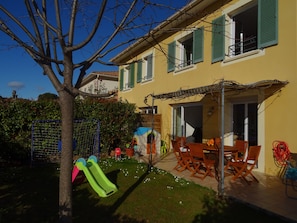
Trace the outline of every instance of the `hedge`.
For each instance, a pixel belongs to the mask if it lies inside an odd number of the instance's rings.
[[[31,147],[31,132],[32,122],[36,120],[60,120],[61,116],[58,101],[54,99],[33,101],[24,99],[0,99],[0,118],[2,125],[0,129],[0,158],[9,161],[28,161],[30,157]],[[100,121],[100,147],[101,153],[107,153],[116,147],[123,147],[126,143],[131,141],[133,134],[137,127],[139,115],[135,113],[135,105],[127,102],[119,101],[107,101],[96,99],[88,99],[84,100],[76,100],[74,112],[75,119],[96,119]]]

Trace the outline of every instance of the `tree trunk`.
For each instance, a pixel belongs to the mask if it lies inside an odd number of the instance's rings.
[[[61,161],[60,166],[59,201],[59,222],[68,223],[72,223],[72,183],[71,179],[73,164],[73,151],[72,147],[73,139],[73,125],[74,97],[65,90],[60,92],[59,97],[60,95],[60,103],[62,122],[62,142]]]

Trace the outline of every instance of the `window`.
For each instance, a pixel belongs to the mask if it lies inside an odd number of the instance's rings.
[[[157,114],[157,106],[153,106],[155,107],[139,107],[140,113],[143,114]]]
[[[150,55],[146,56],[142,59],[137,62],[137,83],[143,82],[145,81],[152,80],[153,76],[153,56],[151,53]]]
[[[134,76],[135,64],[133,63],[120,70],[120,90],[126,90],[130,89],[134,87]]]
[[[182,68],[191,65],[193,62],[193,34],[191,34],[183,38],[178,41],[178,46],[180,53],[180,57],[179,55],[177,67],[180,68]]]
[[[168,72],[170,72],[184,68],[196,63],[203,61],[203,28],[198,28],[200,29],[197,29],[193,32],[183,37],[178,40],[173,42],[168,45],[168,59],[167,63],[168,67],[167,68]]]
[[[223,60],[225,56],[232,57],[251,51],[271,46],[278,43],[278,0],[254,0],[244,5],[240,5],[234,10],[228,12],[224,15],[212,21],[212,62],[215,62]],[[225,39],[227,44],[227,48],[225,52]],[[225,26],[229,29],[225,31]],[[229,33],[231,35],[225,35]]]

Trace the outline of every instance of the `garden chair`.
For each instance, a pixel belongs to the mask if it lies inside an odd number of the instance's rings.
[[[287,165],[286,170],[284,177],[285,181],[285,190],[286,196],[290,198],[297,199],[297,196],[293,195],[295,196],[289,194],[289,187],[291,187],[293,191],[297,192],[297,171],[296,162],[297,161],[293,162],[294,160],[290,161],[287,161]],[[294,162],[295,164],[295,165],[293,164]],[[295,194],[297,195],[297,193]]]
[[[199,175],[203,175],[204,173],[200,170],[204,169],[205,172],[204,161],[204,156],[203,149],[203,145],[199,143],[188,143],[187,145],[189,149],[191,163],[192,165],[192,172],[191,176],[199,178],[203,178]],[[198,176],[196,175],[197,173],[198,175]]]
[[[217,137],[218,138],[214,138],[214,147],[217,151],[218,155],[219,153],[220,148],[221,150],[221,138]],[[233,155],[235,157],[233,152],[225,151],[224,152],[224,161],[225,163],[232,159]],[[219,161],[220,160],[217,160],[217,166]]]
[[[234,147],[235,147],[239,150],[238,151],[235,156],[234,159],[236,161],[242,161],[246,158],[248,147],[248,141],[242,140],[235,140]]]
[[[214,170],[216,160],[214,159],[209,158],[208,153],[207,155],[204,151],[204,145],[201,143],[188,143],[187,145],[189,148],[191,156],[193,160],[191,161],[194,163],[195,171],[196,172],[192,173],[192,176],[195,176],[196,173],[201,174],[203,175],[201,176],[197,176],[198,178],[205,179],[206,176],[214,177],[214,175],[212,172],[213,168]]]
[[[225,168],[225,170],[229,170],[229,169],[233,172],[234,176],[233,175],[232,180],[236,180],[238,178],[242,178],[249,184],[252,182],[247,180],[247,176],[251,176],[254,181],[259,182],[252,172],[255,167],[256,167],[258,160],[258,159],[260,152],[261,146],[257,145],[259,146],[250,146],[248,152],[248,154],[246,160],[240,161],[231,161],[233,160],[228,161],[227,165]]]
[[[176,158],[177,162],[176,167],[175,165],[174,169],[180,172],[185,170],[187,167],[185,163],[184,162],[181,152],[180,148],[180,144],[179,142],[175,140],[171,140],[172,145],[174,154]]]

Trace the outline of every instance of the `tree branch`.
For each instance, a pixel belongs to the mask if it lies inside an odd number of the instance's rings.
[[[84,41],[79,44],[67,48],[68,51],[74,51],[82,48],[90,42],[96,33],[100,24],[106,7],[107,1],[108,0],[103,0],[101,4],[97,18],[92,30],[88,36]],[[71,29],[70,30],[71,32]]]

